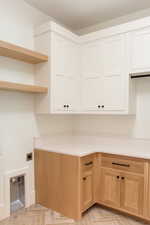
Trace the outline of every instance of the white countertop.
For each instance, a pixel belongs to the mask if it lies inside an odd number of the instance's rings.
[[[150,159],[150,140],[134,139],[125,137],[109,136],[100,136],[102,135],[96,136],[62,136],[56,135],[56,136],[35,138],[35,149],[38,149],[53,152],[72,155],[81,157],[90,154],[90,153],[99,152],[115,154],[124,155],[128,156],[141,158]]]

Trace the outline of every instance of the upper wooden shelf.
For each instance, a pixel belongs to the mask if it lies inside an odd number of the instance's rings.
[[[17,91],[22,92],[37,93],[46,93],[48,92],[48,88],[46,87],[38,86],[34,85],[30,85],[22,84],[11,82],[4,81],[0,81],[0,89],[4,90]]]
[[[32,64],[37,64],[39,63],[48,61],[48,56],[42,54],[31,50],[25,49],[27,48],[20,47],[16,45],[8,43],[9,42],[0,41],[0,55],[3,56],[9,57],[15,59],[26,62]]]

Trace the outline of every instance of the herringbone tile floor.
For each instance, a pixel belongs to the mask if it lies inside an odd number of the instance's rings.
[[[78,222],[75,222],[74,220],[61,216],[60,214],[53,211],[45,208],[39,205],[35,205],[31,207],[30,208],[21,210],[7,219],[0,222],[0,225],[143,225],[146,223],[137,221],[127,216],[120,215],[113,211],[106,209],[102,208],[99,206],[94,206],[86,212],[83,216],[82,220]]]

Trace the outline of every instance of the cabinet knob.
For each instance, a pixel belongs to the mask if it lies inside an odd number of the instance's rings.
[[[104,105],[102,105],[102,108],[104,108]]]
[[[83,180],[86,180],[86,177],[83,177]]]
[[[65,108],[68,106],[64,105],[64,109]]]
[[[121,178],[119,177],[121,176],[117,176],[117,179]]]
[[[99,108],[102,106],[98,105],[98,109]]]
[[[126,177],[121,177],[122,180],[126,179],[124,178]]]
[[[69,108],[69,105],[67,105],[67,108]]]

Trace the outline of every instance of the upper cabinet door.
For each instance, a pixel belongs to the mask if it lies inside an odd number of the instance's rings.
[[[103,109],[106,110],[124,110],[125,104],[125,98],[124,94],[126,91],[126,83],[125,83],[127,80],[127,76],[125,68],[127,59],[126,60],[125,53],[125,46],[126,48],[125,41],[125,36],[123,35],[119,35],[106,39],[102,41],[102,55],[103,55],[102,59],[103,59],[102,63],[103,75],[104,95],[103,103],[104,107]]]
[[[101,46],[99,41],[95,42],[94,40],[94,42],[83,45],[82,50],[82,102],[83,110],[88,111],[96,111],[100,110],[100,105],[102,104],[103,94],[102,74],[101,69],[101,55],[100,51]]]
[[[53,89],[54,89],[52,93],[52,104],[53,112],[64,112],[62,111],[68,112],[72,112],[77,111],[77,110],[79,106],[79,100],[78,95],[79,91],[78,90],[79,88],[78,81],[75,80],[69,77],[63,76],[56,76],[54,80],[53,81]]]
[[[97,77],[93,78],[86,78],[82,80],[82,106],[84,111],[100,111],[101,109],[102,100],[103,92],[103,88],[102,81],[101,77]]]
[[[75,43],[72,41],[62,37],[60,35],[54,34],[52,36],[52,43],[53,65],[52,65],[55,71],[53,72],[57,75],[60,76],[75,76],[75,77],[79,76],[79,45],[76,43]]]
[[[68,65],[67,61],[68,57],[68,45],[66,40],[62,37],[56,34],[53,34],[52,39],[52,46],[53,66],[55,75],[59,76],[63,76],[68,75]]]
[[[68,39],[57,34],[53,33],[51,38],[51,50],[52,54],[51,55],[52,59],[51,68],[51,80],[50,80],[52,84],[51,89],[51,107],[53,111],[53,113],[56,112],[72,112],[77,111],[77,110],[79,106],[79,74],[79,68],[80,70],[79,63],[79,45],[76,43]]]
[[[130,53],[131,59],[130,72],[146,72],[150,71],[150,26],[149,28],[141,29],[137,31],[133,32],[130,33]]]
[[[82,53],[82,76],[88,78],[93,78],[101,76],[101,67],[100,50],[100,43],[99,41],[95,42],[95,41],[90,43],[82,45],[81,55]]]

